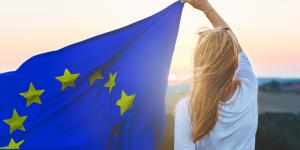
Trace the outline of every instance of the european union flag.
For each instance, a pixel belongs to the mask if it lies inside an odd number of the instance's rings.
[[[127,149],[160,149],[162,142],[164,123],[164,98],[166,91],[168,73],[178,31],[183,4],[178,1],[160,12],[143,20],[117,30],[100,35],[66,47],[59,50],[35,56],[24,63],[17,71],[0,74],[0,148],[5,149],[50,150],[82,149],[86,150]]]

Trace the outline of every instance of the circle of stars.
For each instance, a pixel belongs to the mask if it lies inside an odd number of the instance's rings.
[[[21,96],[26,100],[26,107],[29,107],[35,103],[41,105],[42,101],[40,97],[44,94],[45,90],[46,89],[36,89],[36,88],[32,82],[30,82],[29,86],[27,91],[18,94]],[[10,132],[11,135],[14,131],[19,130],[25,132],[26,130],[24,124],[25,121],[27,120],[28,116],[19,115],[15,107],[12,114],[12,117],[4,120],[2,121],[5,123],[9,126]],[[75,82],[75,81],[80,75],[79,73],[75,74],[71,73],[66,67],[63,74],[59,76],[55,77],[55,79],[59,81],[61,84],[61,91],[63,91],[67,88],[72,88],[76,87]],[[135,100],[136,94],[128,95],[123,89],[121,94],[120,99],[117,100],[116,105],[120,107],[120,114],[121,116],[129,109],[133,107],[133,101]],[[110,95],[112,91],[116,84],[116,80],[117,72],[113,73],[115,74],[109,73],[109,79],[104,85],[104,87],[108,88]],[[101,73],[102,69],[98,69],[89,75],[89,82],[91,86],[95,83],[96,80],[100,80],[104,79],[103,75]],[[18,142],[17,142],[12,138],[11,137],[9,144],[6,146],[0,147],[0,149],[20,149],[20,147],[24,142],[26,140],[22,140]]]

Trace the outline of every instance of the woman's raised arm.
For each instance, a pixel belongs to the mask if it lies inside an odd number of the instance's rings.
[[[235,35],[229,26],[225,21],[218,13],[213,7],[207,0],[186,0],[184,1],[190,4],[195,8],[201,11],[203,11],[211,23],[214,27],[215,29],[219,29],[222,28],[228,30],[236,40],[237,41],[238,41]],[[242,50],[242,49],[239,43],[240,42],[237,42],[239,49],[240,53]]]

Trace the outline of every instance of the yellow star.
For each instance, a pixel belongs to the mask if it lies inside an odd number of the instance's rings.
[[[112,89],[115,85],[115,80],[117,73],[117,72],[114,74],[110,73],[109,76],[109,80],[104,86],[108,88],[109,88],[109,93],[111,93]]]
[[[117,104],[120,108],[121,110],[120,112],[122,116],[123,114],[123,113],[127,111],[127,109],[131,108],[136,95],[137,94],[133,94],[129,96],[125,93],[126,92],[122,90],[122,94],[120,99],[117,101],[116,106]]]
[[[23,140],[21,141],[16,143],[12,137],[9,144],[9,145],[4,147],[0,147],[0,149],[20,149],[21,144],[25,141]]]
[[[93,85],[95,81],[95,80],[100,79],[98,80],[103,79],[104,79],[104,78],[101,73],[101,69],[97,69],[96,71],[91,74],[89,78],[90,84],[91,85]]]
[[[61,76],[57,76],[56,79],[60,81],[62,84],[62,92],[65,88],[70,87],[75,87],[75,83],[74,82],[78,77],[81,74],[75,74],[69,73],[71,72],[67,69],[65,69],[64,74]]]
[[[12,118],[4,120],[3,121],[10,126],[10,133],[11,133],[18,129],[24,131],[25,131],[25,129],[23,125],[24,122],[27,118],[27,116],[19,116],[15,108],[13,112]]]
[[[40,96],[44,93],[45,90],[36,90],[33,84],[34,83],[30,83],[29,88],[27,92],[20,93],[20,95],[27,99],[27,103],[26,105],[27,107],[31,105],[33,103],[41,104]]]

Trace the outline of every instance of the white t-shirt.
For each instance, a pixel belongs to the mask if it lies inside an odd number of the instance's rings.
[[[221,103],[219,114],[219,118],[214,128],[208,135],[203,138],[199,140],[194,144],[191,137],[192,127],[188,109],[189,98],[187,97],[183,99],[178,103],[176,107],[175,122],[175,138],[174,142],[175,150],[255,150],[255,138],[257,127],[258,119],[257,104],[257,100],[258,86],[257,79],[253,71],[250,63],[245,53],[240,51],[239,56],[239,65],[236,74],[237,78],[241,81],[241,86],[238,87],[232,97],[228,101]]]

